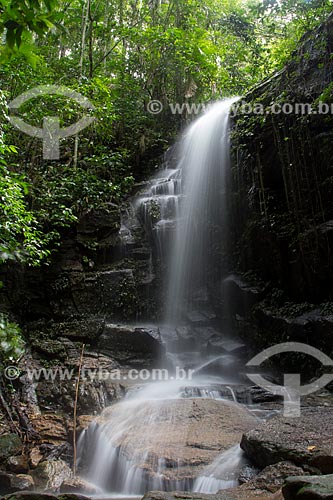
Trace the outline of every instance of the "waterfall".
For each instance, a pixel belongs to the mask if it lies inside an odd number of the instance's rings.
[[[175,239],[170,259],[166,315],[166,322],[170,324],[178,324],[182,316],[191,306],[191,300],[198,289],[207,287],[207,264],[212,243],[214,224],[218,224],[221,228],[226,228],[227,220],[226,193],[226,183],[230,165],[229,128],[229,110],[235,99],[229,99],[215,104],[189,128],[182,142],[180,166],[182,193],[184,199],[180,210]]]
[[[192,448],[203,450],[197,442],[197,424],[193,412],[199,401],[209,407],[213,402],[219,415],[230,411],[230,404],[238,409],[237,392],[231,385],[239,383],[234,374],[239,370],[237,352],[245,345],[235,339],[230,339],[216,329],[214,313],[207,309],[196,310],[193,304],[199,295],[201,303],[205,302],[209,285],[208,266],[211,248],[214,244],[214,229],[217,225],[226,235],[227,219],[226,191],[229,168],[229,110],[235,99],[229,99],[212,105],[207,113],[194,122],[185,133],[181,142],[178,165],[169,165],[153,178],[135,202],[135,209],[154,245],[155,253],[167,270],[165,324],[159,330],[165,344],[168,358],[177,367],[195,368],[193,380],[170,380],[166,382],[152,382],[131,392],[124,400],[108,408],[84,432],[79,441],[78,453],[80,465],[85,463],[85,477],[105,491],[121,495],[139,495],[153,489],[168,491],[177,489],[210,492],[236,484],[238,479],[233,474],[243,460],[238,446],[219,454],[224,446],[209,445],[206,450],[215,450],[209,467],[202,471],[203,465],[209,463],[203,455],[197,463],[191,457]],[[201,473],[194,483],[191,467]],[[202,415],[205,408],[199,407]]]

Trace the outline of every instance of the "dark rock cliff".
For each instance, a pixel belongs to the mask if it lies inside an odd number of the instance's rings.
[[[301,340],[326,349],[328,355],[332,348],[333,315],[333,261],[332,256],[333,234],[333,19],[331,15],[328,20],[315,31],[305,35],[299,48],[285,68],[248,94],[240,103],[235,115],[232,136],[232,171],[230,204],[232,216],[231,233],[232,269],[243,277],[229,280],[229,287],[233,295],[234,313],[245,333],[264,346],[278,341]],[[277,112],[284,105],[285,112]],[[249,112],[250,108],[263,111]]]
[[[145,318],[154,310],[154,275],[151,269],[151,251],[143,230],[134,213],[129,202],[120,207],[112,204],[108,209],[90,211],[81,217],[77,225],[63,235],[61,245],[50,266],[44,266],[39,269],[31,269],[21,266],[10,265],[3,275],[4,285],[1,296],[2,309],[7,306],[22,323],[40,319],[61,321],[83,316],[99,315],[117,320]]]

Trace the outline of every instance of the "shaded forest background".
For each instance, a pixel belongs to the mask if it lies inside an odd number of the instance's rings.
[[[179,131],[194,117],[185,113],[172,115],[168,103],[202,103],[233,95],[243,95],[257,84],[283,67],[304,35],[324,21],[333,8],[330,0],[266,0],[262,1],[222,0],[154,0],[150,1],[124,0],[77,0],[56,2],[52,0],[0,0],[0,32],[2,36],[0,75],[0,170],[0,247],[1,265],[15,260],[30,266],[48,265],[59,246],[63,233],[74,225],[86,211],[120,202],[131,190],[134,183],[150,175]],[[18,133],[7,121],[8,103],[27,89],[44,84],[59,84],[80,92],[95,105],[95,122],[77,137],[67,138],[61,144],[61,161],[43,161],[41,140]],[[28,123],[41,127],[44,116],[59,116],[62,127],[74,123],[83,113],[73,100],[53,96],[30,101],[20,108],[20,115]],[[0,330],[9,341],[7,356],[17,356],[20,342],[13,323],[3,316]],[[163,112],[156,116],[148,113],[147,106],[150,100],[159,100],[164,106]]]

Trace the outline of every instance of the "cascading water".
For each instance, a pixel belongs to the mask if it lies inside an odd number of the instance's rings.
[[[179,219],[176,229],[176,236],[171,255],[167,297],[166,322],[170,324],[179,324],[183,314],[190,308],[194,294],[198,289],[207,287],[207,262],[213,242],[213,225],[217,224],[224,229],[227,223],[226,206],[226,183],[230,160],[229,154],[229,110],[235,98],[217,103],[191,126],[182,141],[180,167],[182,182],[182,193],[184,197]]]
[[[236,483],[233,471],[242,463],[242,453],[237,447],[215,456],[213,463],[201,471],[195,482],[188,473],[191,462],[190,449],[197,440],[186,431],[186,419],[191,422],[192,434],[197,432],[193,427],[193,411],[199,398],[220,401],[231,400],[230,405],[237,405],[237,394],[232,387],[235,381],[234,373],[237,367],[237,359],[234,355],[243,345],[219,332],[211,322],[215,316],[207,307],[207,293],[208,282],[207,263],[213,243],[214,225],[225,228],[227,224],[226,195],[227,177],[229,166],[229,110],[235,99],[231,99],[215,104],[186,131],[180,147],[180,159],[176,168],[163,170],[153,179],[147,191],[136,200],[136,209],[147,231],[155,243],[156,252],[168,270],[167,289],[166,324],[159,329],[169,357],[175,366],[194,369],[194,379],[150,383],[133,391],[121,402],[110,407],[81,435],[78,448],[80,460],[86,459],[86,477],[105,491],[119,495],[142,494],[149,490],[190,490],[212,493]],[[204,307],[200,310],[193,306],[198,295]],[[170,435],[170,443],[166,443],[160,429],[163,424],[164,434]],[[218,412],[231,411],[230,407],[220,406]],[[171,450],[171,442],[177,453]]]
[[[168,236],[179,217],[180,209],[180,203],[182,195],[181,190],[181,185],[180,170],[166,168],[159,172],[153,181],[149,191],[143,196],[138,198],[136,202],[136,208],[148,234],[150,234],[155,243],[157,251],[161,260],[166,260],[168,252],[167,247]]]
[[[246,463],[243,452],[238,444],[220,455],[209,465],[204,470],[202,474],[196,480],[192,491],[201,493],[214,492],[223,489],[235,487],[238,483],[237,478],[237,474]]]

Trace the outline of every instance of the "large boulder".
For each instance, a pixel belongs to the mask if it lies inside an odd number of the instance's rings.
[[[33,478],[29,475],[23,474],[12,474],[5,472],[0,472],[0,493],[5,494],[17,491],[30,490],[34,488],[34,482]]]
[[[324,476],[292,477],[287,479],[283,489],[283,495],[285,500],[307,500],[333,500],[333,475],[326,475]]]
[[[266,467],[257,475],[250,480],[238,487],[237,490],[241,492],[246,492],[249,496],[258,492],[271,493],[275,493],[280,490],[287,478],[293,476],[298,476],[308,474],[301,468],[290,462],[279,462],[279,463],[272,465]]]
[[[72,472],[68,465],[64,461],[59,459],[60,460],[47,460],[39,463],[39,465],[34,469],[32,473],[34,480],[37,489],[42,490],[53,492],[58,492],[63,482],[67,480],[72,478]]]
[[[65,494],[55,495],[48,493],[33,492],[23,491],[25,492],[20,492],[12,494],[6,496],[1,500],[90,500],[89,498],[83,495],[79,494],[71,493]]]
[[[243,435],[241,445],[247,456],[258,466],[263,467],[283,461],[290,461],[297,465],[314,467],[325,474],[333,473],[333,416],[331,407],[321,407],[317,408],[302,408],[301,418],[286,418],[281,415],[262,424],[257,428]]]
[[[82,493],[86,495],[94,496],[103,492],[98,488],[92,484],[78,477],[74,477],[64,480],[60,487],[60,493]]]
[[[113,448],[119,448],[121,456],[132,462],[147,483],[152,485],[161,480],[168,490],[181,481],[183,485],[192,483],[202,470],[224,451],[239,443],[242,433],[254,427],[258,421],[243,407],[232,402],[189,398],[185,399],[153,400],[149,401],[132,400],[124,401],[105,410],[91,429],[91,434],[87,433],[88,442],[92,446],[90,439],[95,439],[99,434],[96,424],[100,427],[104,450],[109,446],[111,454]],[[102,463],[103,474],[99,471],[104,478],[109,478],[109,464]],[[149,424],[149,432],[143,431]],[[111,485],[105,484],[106,489]]]
[[[58,498],[54,495],[45,493],[29,492],[23,491],[25,492],[18,492],[13,494],[9,494],[5,496],[2,500],[55,500]]]

